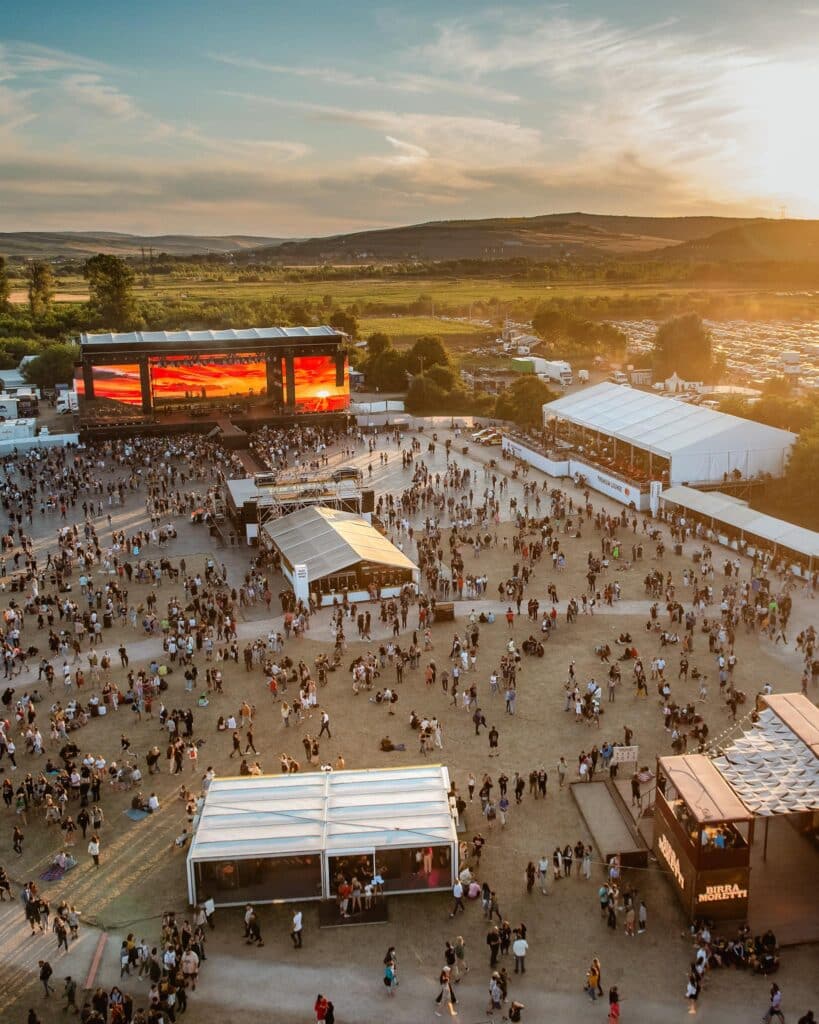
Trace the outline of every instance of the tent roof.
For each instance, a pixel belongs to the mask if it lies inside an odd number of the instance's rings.
[[[148,343],[152,344],[163,343],[178,345],[187,342],[232,342],[268,340],[277,338],[296,339],[318,337],[337,337],[339,332],[328,326],[302,327],[268,327],[243,329],[159,332],[140,332],[93,334],[81,334],[81,347],[107,346],[115,344],[127,347]]]
[[[766,698],[767,706],[749,731],[733,742],[724,755],[714,760],[713,764],[739,795],[746,806],[754,813],[763,816],[819,810],[819,710],[802,694],[783,694]]]
[[[291,513],[265,525],[264,530],[291,566],[302,564],[307,566],[309,580],[318,579],[365,561],[414,571],[418,567],[394,545],[361,516],[320,506],[310,506]]]
[[[701,515],[709,517],[736,529],[797,552],[807,557],[819,557],[819,533],[753,510],[744,503],[718,492],[701,492],[689,487],[680,485],[669,488],[662,493],[662,499]]]
[[[699,824],[709,824],[730,821],[748,821],[753,817],[737,794],[716,768],[714,763],[703,755],[678,755],[660,758],[660,765],[666,777],[686,804]]]
[[[797,439],[795,434],[717,411],[706,407],[693,405],[652,393],[608,382],[604,382],[544,405],[544,415],[568,420],[666,458],[688,451],[719,452],[730,450],[780,450],[791,445]]]
[[[387,847],[404,848],[419,845],[443,845],[458,841],[449,805],[449,773],[444,766],[428,765],[416,767],[214,779],[207,791],[188,855],[192,861],[273,857],[325,852],[331,855]]]

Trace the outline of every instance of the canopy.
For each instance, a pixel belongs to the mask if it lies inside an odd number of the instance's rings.
[[[457,835],[449,804],[449,773],[444,766],[431,765],[407,768],[322,772],[215,779],[209,786],[187,857],[191,861],[279,857],[322,852],[332,855],[377,849],[450,844],[457,842]]]
[[[361,516],[320,506],[311,506],[291,513],[265,525],[264,530],[291,567],[301,564],[306,565],[309,579],[315,580],[364,562],[417,571],[417,566],[402,552]]]
[[[702,755],[680,755],[660,758],[660,767],[666,778],[686,804],[696,822],[703,825],[725,822],[750,821],[753,816],[746,808],[737,794],[716,768],[715,763]]]
[[[751,536],[800,554],[807,558],[819,557],[819,533],[795,525],[751,509],[746,502],[718,492],[702,492],[686,486],[673,486],[662,493],[663,500]]]
[[[699,406],[625,386],[605,382],[545,404],[543,408],[545,422],[555,416],[672,461],[671,482],[717,480],[736,469],[746,476],[753,476],[760,472],[782,475],[787,454],[797,437],[793,433]]]
[[[802,694],[783,694],[766,698],[767,706],[759,715],[751,730],[733,742],[721,757],[715,759],[713,764],[739,795],[746,806],[760,817],[819,810],[819,710]]]
[[[172,345],[188,342],[198,343],[207,342],[250,342],[277,339],[298,339],[318,337],[338,337],[339,333],[329,326],[301,327],[270,327],[241,329],[159,332],[150,332],[142,331],[126,333],[82,334],[80,338],[82,348],[100,346],[121,345],[126,348],[146,344],[166,343]]]

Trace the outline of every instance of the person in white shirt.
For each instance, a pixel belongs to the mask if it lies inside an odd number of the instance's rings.
[[[519,931],[515,931],[516,937],[513,943],[512,948],[515,959],[515,973],[525,973],[525,959],[528,948],[528,941],[522,937]]]
[[[159,811],[160,807],[160,803],[158,798],[155,792],[152,792],[148,800],[147,808],[149,813],[155,813]]]
[[[292,920],[292,929],[290,935],[295,948],[302,948],[303,919],[301,910],[296,910],[293,915]]]

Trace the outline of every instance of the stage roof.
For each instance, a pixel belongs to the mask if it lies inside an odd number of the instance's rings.
[[[819,810],[819,710],[804,695],[792,693],[771,696],[764,699],[767,705],[751,729],[732,743],[713,764],[738,794],[748,808],[760,817]]]
[[[660,765],[666,777],[687,805],[698,824],[704,825],[732,821],[750,821],[753,816],[729,783],[725,780],[712,761],[702,755],[677,755],[660,758]]]
[[[167,344],[177,346],[181,344],[254,342],[281,339],[299,340],[303,339],[339,337],[339,332],[329,326],[272,327],[250,328],[239,330],[212,330],[190,331],[109,333],[103,334],[81,334],[80,341],[82,348],[106,347],[114,345],[126,348],[147,345]]]
[[[756,511],[740,500],[717,492],[703,492],[679,484],[662,492],[662,499],[680,507],[717,521],[735,529],[789,549],[807,557],[819,557],[819,533]]]
[[[416,571],[418,567],[402,552],[361,516],[320,506],[311,506],[291,513],[265,525],[263,529],[292,567],[301,563],[307,566],[309,580],[314,580],[353,566],[363,561]]]
[[[449,803],[449,773],[444,766],[426,765],[418,767],[303,773],[217,779],[210,783],[188,854],[189,861],[277,857],[325,851],[329,854],[358,852],[373,848],[445,845],[457,842],[457,834]]]
[[[733,450],[780,450],[789,446],[797,439],[795,434],[711,409],[686,403],[660,395],[608,382],[603,382],[546,404],[543,408],[545,418],[554,416],[602,433],[665,458],[691,451],[718,453]]]

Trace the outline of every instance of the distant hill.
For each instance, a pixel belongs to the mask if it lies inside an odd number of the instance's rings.
[[[730,226],[702,238],[695,238],[671,249],[665,250],[663,254],[676,259],[716,262],[781,262],[812,263],[819,262],[819,222],[811,220],[760,220]]]
[[[236,252],[263,246],[267,248],[277,245],[282,239],[238,235],[226,236],[167,235],[155,236],[143,236],[112,232],[0,232],[0,254],[13,258],[83,258],[99,253],[117,255],[122,257],[140,255],[143,248],[147,251],[153,248],[154,256],[163,253],[178,256]]]
[[[751,223],[740,219],[712,217],[657,218],[568,213],[534,217],[432,222],[404,227],[373,230],[283,243],[273,251],[254,254],[294,263],[400,260],[437,260],[527,257],[537,259],[573,258],[594,260],[619,255],[642,255],[709,236],[717,232]]]
[[[518,218],[443,221],[305,239],[286,239],[239,235],[217,236],[176,235],[142,236],[109,232],[28,232],[0,233],[0,253],[13,258],[84,258],[98,252],[138,257],[143,249],[175,256],[235,253],[242,263],[273,260],[288,264],[344,263],[527,258],[538,260],[567,259],[592,262],[610,258],[669,259],[723,262],[810,262],[819,260],[819,221],[726,218],[702,216],[684,217],[638,217],[577,212]]]

